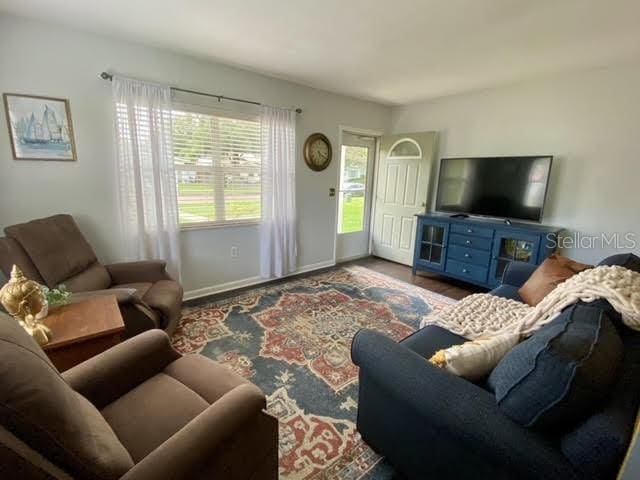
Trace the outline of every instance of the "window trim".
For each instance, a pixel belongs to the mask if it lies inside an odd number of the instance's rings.
[[[171,106],[172,116],[174,111],[179,111],[198,114],[229,118],[238,120],[251,121],[260,123],[260,117],[259,113],[251,113],[244,111],[230,110],[204,105],[173,101]],[[226,220],[202,222],[185,223],[181,223],[178,216],[178,226],[180,231],[204,230],[224,228],[256,226],[262,224],[262,217],[253,219]],[[176,201],[179,197],[177,191],[177,181],[176,184]],[[174,171],[178,172],[174,159]],[[259,182],[262,191],[262,177]],[[262,196],[260,196],[260,203],[262,203]],[[180,206],[178,201],[178,211]]]
[[[243,227],[258,226],[261,224],[261,220],[258,219],[254,220],[244,220],[230,221],[208,222],[189,223],[179,224],[179,228],[181,231],[202,230],[224,228]]]

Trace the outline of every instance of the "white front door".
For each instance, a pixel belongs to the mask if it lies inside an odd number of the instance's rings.
[[[336,250],[336,261],[342,261],[367,255],[369,251],[371,198],[372,186],[372,172],[375,154],[376,138],[369,136],[359,135],[343,132],[340,156],[340,175],[338,191],[338,204]]]
[[[372,254],[401,264],[412,265],[417,221],[416,214],[425,212],[429,187],[430,172],[434,154],[436,135],[435,131],[419,133],[384,136],[381,138],[380,153],[376,176],[377,182],[375,197]]]

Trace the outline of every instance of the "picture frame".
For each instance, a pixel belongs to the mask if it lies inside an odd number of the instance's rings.
[[[76,161],[77,157],[69,99],[42,96],[11,93],[4,93],[3,98],[7,124],[14,160],[72,161]]]

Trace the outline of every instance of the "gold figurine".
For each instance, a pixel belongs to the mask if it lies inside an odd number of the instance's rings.
[[[0,289],[0,302],[4,307],[40,345],[45,345],[51,340],[51,331],[47,326],[41,323],[41,319],[45,317],[48,310],[48,306],[46,298],[39,284],[32,280],[27,279],[17,265],[13,265],[9,282]]]

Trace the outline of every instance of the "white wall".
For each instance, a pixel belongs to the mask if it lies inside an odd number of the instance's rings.
[[[640,61],[616,66],[573,73],[507,87],[442,98],[432,101],[393,109],[391,131],[395,133],[434,130],[439,131],[439,156],[553,154],[555,158],[544,223],[560,226],[585,235],[634,232],[637,242],[635,252],[640,254]],[[582,261],[595,262],[616,251],[612,246],[590,249],[567,249],[567,255]]]
[[[72,213],[104,262],[122,260],[123,254],[117,228],[114,185],[115,180],[109,83],[97,77],[104,70],[185,87],[259,100],[271,104],[304,108],[298,124],[299,153],[305,137],[316,130],[327,134],[338,152],[339,125],[386,131],[398,132],[439,131],[439,156],[549,153],[556,156],[545,222],[586,234],[634,231],[640,235],[639,189],[640,171],[640,143],[637,139],[640,122],[640,62],[558,76],[508,87],[437,99],[433,101],[393,109],[297,85],[228,66],[0,14],[0,92],[28,93],[70,98],[79,161],[71,163],[19,162],[12,159],[4,114],[0,115],[0,227],[59,212]],[[184,285],[189,291],[255,278],[258,273],[258,238],[256,226],[186,231],[182,235]],[[337,154],[328,170],[318,173],[308,170],[299,154],[298,162],[299,264],[302,268],[331,263],[334,256],[335,200],[328,197],[328,189],[336,184],[338,161]],[[614,250],[610,247],[593,250],[568,250],[571,257],[594,262]],[[230,259],[230,246],[239,246],[240,258]]]
[[[318,131],[327,134],[338,153],[339,125],[386,131],[390,117],[389,107],[332,94],[227,66],[155,49],[73,31],[52,25],[0,15],[0,92],[36,94],[70,99],[79,161],[73,163],[18,161],[12,159],[4,113],[0,120],[0,227],[60,212],[73,213],[101,260],[107,262],[121,260],[123,255],[117,227],[112,119],[110,100],[110,84],[100,79],[98,73],[107,70],[138,78],[237,97],[253,99],[274,105],[303,107],[304,111],[298,121],[297,197],[299,222],[299,267],[306,268],[332,262],[334,257],[335,199],[328,197],[329,187],[335,187],[339,162],[336,153],[330,167],[322,173],[313,172],[305,166],[300,154],[303,141],[310,133]],[[182,233],[183,281],[186,290],[191,291],[254,278],[258,273],[258,241],[257,226],[186,231]],[[239,259],[230,258],[231,245],[239,247]]]

